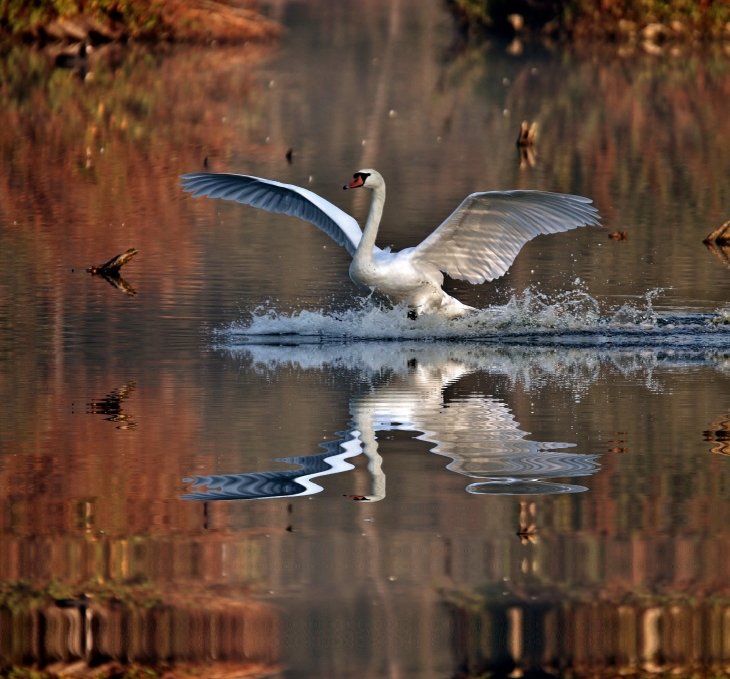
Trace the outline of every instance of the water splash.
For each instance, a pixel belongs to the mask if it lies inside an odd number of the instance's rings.
[[[710,323],[710,314],[668,314],[662,317],[654,307],[655,298],[662,293],[661,289],[650,290],[643,296],[612,310],[602,311],[600,302],[579,285],[573,289],[552,296],[530,287],[504,304],[488,307],[466,317],[450,320],[435,316],[424,316],[414,320],[408,317],[408,308],[404,305],[386,308],[369,299],[358,299],[354,306],[345,310],[301,310],[288,313],[272,308],[259,307],[244,322],[237,322],[217,332],[217,340],[222,344],[251,343],[290,341],[294,343],[363,340],[425,340],[448,339],[511,342],[540,342],[590,345],[615,342],[633,344],[664,342],[685,344],[689,342],[714,346],[730,344],[730,324],[724,322],[722,313]]]

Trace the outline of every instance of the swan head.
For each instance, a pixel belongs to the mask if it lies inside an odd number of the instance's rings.
[[[343,189],[349,189],[362,187],[371,189],[383,188],[385,184],[383,178],[380,173],[373,169],[361,169],[353,175],[353,181],[343,186]]]

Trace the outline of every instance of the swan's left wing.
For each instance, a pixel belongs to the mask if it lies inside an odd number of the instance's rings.
[[[591,204],[592,200],[580,196],[539,191],[517,190],[516,191],[475,193],[468,196],[456,210],[435,231],[412,251],[412,260],[436,267],[454,278],[465,280],[475,284],[493,280],[504,274],[512,264],[520,250],[527,242],[538,235],[562,232],[586,225],[598,225],[599,213]]]
[[[192,192],[194,197],[205,196],[230,200],[275,212],[298,217],[315,225],[341,245],[353,256],[362,236],[361,230],[355,219],[316,194],[303,188],[251,176],[225,173],[195,173],[182,175],[182,185],[185,191]]]

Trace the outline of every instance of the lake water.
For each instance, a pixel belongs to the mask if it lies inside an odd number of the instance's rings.
[[[280,42],[269,47],[99,48],[81,70],[56,69],[48,52],[3,47],[0,72],[0,663],[56,669],[135,663],[160,669],[166,662],[234,678],[247,668],[284,677],[458,677],[546,672],[584,676],[662,672],[725,672],[730,663],[730,279],[728,253],[701,240],[730,217],[730,49],[723,43],[654,55],[617,46],[562,47],[527,42],[463,44],[439,1],[277,2],[264,8],[287,28]],[[419,243],[472,191],[525,187],[591,196],[604,225],[538,238],[525,246],[507,275],[483,286],[448,280],[446,290],[481,312],[460,322],[408,319],[405,309],[382,309],[360,296],[348,278],[349,255],[310,224],[226,202],[188,196],[178,185],[179,174],[204,170],[246,173],[305,186],[364,221],[368,207],[366,192],[340,190],[358,168],[373,166],[385,176],[389,193],[378,245],[399,248]],[[132,246],[140,251],[113,282],[84,272]],[[521,120],[539,122],[535,151],[521,155],[514,144]]]

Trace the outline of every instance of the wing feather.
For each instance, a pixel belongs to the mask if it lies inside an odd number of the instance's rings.
[[[517,191],[472,193],[433,233],[414,249],[412,257],[414,262],[428,263],[455,278],[480,283],[498,278],[507,271],[524,245],[538,235],[564,232],[584,225],[599,225],[600,216],[589,199],[579,196],[539,191]]]
[[[244,175],[221,173],[194,173],[181,176],[181,184],[186,192],[191,192],[193,197],[205,196],[234,201],[269,211],[298,217],[315,225],[341,245],[353,256],[362,236],[361,230],[355,219],[316,194],[303,188],[270,180]]]

